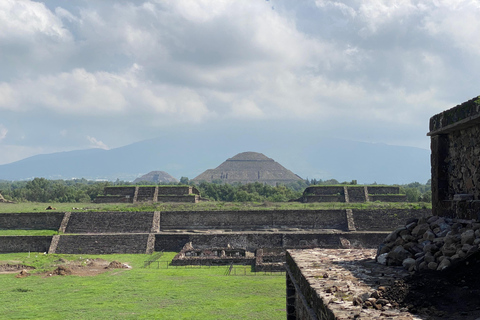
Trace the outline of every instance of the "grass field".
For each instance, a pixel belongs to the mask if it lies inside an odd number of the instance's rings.
[[[24,278],[15,278],[15,274],[0,274],[0,314],[2,319],[285,319],[285,276],[253,275],[247,270],[247,276],[223,276],[227,267],[217,268],[171,268],[165,269],[143,268],[144,261],[149,259],[150,255],[88,255],[88,258],[100,258],[111,261],[115,260],[130,264],[133,269],[116,269],[93,276],[56,276],[34,275]],[[0,265],[7,263],[21,263],[34,266],[41,272],[55,268],[55,261],[62,259],[67,260],[86,259],[87,255],[47,255],[35,253],[17,253],[15,254],[0,254]],[[167,253],[160,260],[171,260],[175,253]]]
[[[401,202],[397,203],[383,202],[349,203],[331,203],[333,202],[322,203],[275,202],[277,203],[267,202],[259,203],[243,202],[239,203],[233,202],[222,202],[211,201],[194,204],[188,203],[147,203],[125,204],[121,203],[109,204],[81,203],[36,203],[32,202],[18,203],[0,203],[0,213],[23,212],[49,212],[44,209],[50,205],[56,208],[56,211],[214,211],[229,210],[233,211],[248,210],[309,210],[332,209],[415,209],[427,208],[431,210],[431,203],[413,203]]]

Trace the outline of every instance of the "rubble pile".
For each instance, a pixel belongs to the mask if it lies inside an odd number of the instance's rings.
[[[473,220],[452,219],[438,216],[432,216],[427,218],[413,219],[408,220],[405,226],[398,228],[387,236],[383,243],[379,246],[376,257],[378,263],[390,266],[402,266],[410,272],[426,270],[436,270],[441,271],[463,260],[467,257],[479,251],[480,247],[480,222]]]

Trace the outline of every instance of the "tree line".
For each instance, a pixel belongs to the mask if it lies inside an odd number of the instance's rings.
[[[118,180],[114,182],[104,181],[99,182],[84,179],[62,180],[51,180],[43,178],[35,178],[29,181],[0,181],[0,192],[5,199],[17,202],[48,202],[71,203],[81,203],[90,202],[103,193],[104,187],[108,186],[123,185],[156,185],[155,183],[143,181],[135,184]],[[277,202],[283,202],[300,198],[305,188],[311,185],[336,185],[340,184],[351,185],[356,185],[358,181],[354,180],[347,182],[340,182],[334,179],[324,180],[309,179],[287,184],[278,184],[274,186],[257,182],[245,184],[236,183],[232,184],[226,184],[221,181],[193,183],[186,177],[182,177],[179,183],[170,183],[170,185],[195,185],[199,190],[202,197],[212,200],[230,202],[260,202],[264,201]],[[425,184],[415,182],[400,186],[400,193],[406,194],[409,202],[431,202],[430,180]]]

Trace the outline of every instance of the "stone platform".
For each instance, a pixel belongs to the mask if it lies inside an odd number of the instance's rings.
[[[394,308],[386,303],[380,310],[373,308],[364,308],[356,303],[356,300],[365,298],[382,286],[388,286],[407,276],[408,272],[401,267],[387,267],[374,262],[376,250],[370,249],[317,249],[297,249],[287,250],[286,264],[287,274],[287,319],[331,319],[344,320],[348,319],[365,320],[373,320],[394,319],[399,320],[424,319],[418,316]]]

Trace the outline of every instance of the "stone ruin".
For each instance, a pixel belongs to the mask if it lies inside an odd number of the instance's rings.
[[[94,203],[126,203],[149,202],[177,202],[198,203],[201,199],[199,190],[192,186],[116,186],[112,187],[104,187],[104,195],[95,197]]]
[[[227,160],[214,169],[209,169],[193,179],[194,182],[203,182],[201,181],[212,182],[217,180],[226,183],[242,183],[242,184],[259,182],[274,186],[278,183],[286,184],[303,180],[303,179],[272,159],[260,153],[252,152],[242,152]]]
[[[202,249],[195,249],[192,244],[192,242],[188,242],[174,258],[171,264],[176,265],[229,265],[233,264],[238,265],[251,265],[254,261],[254,254],[242,248],[234,248],[229,244],[225,247]]]
[[[295,200],[304,203],[317,202],[341,202],[350,203],[373,202],[377,201],[386,202],[406,202],[408,197],[404,194],[400,194],[399,187],[395,186],[311,186],[306,188],[301,198]]]
[[[476,97],[455,107],[433,116],[430,120],[430,131],[428,135],[431,139],[432,193],[433,214],[438,216],[453,217],[464,219],[480,219],[480,214],[480,159],[480,98]]]
[[[265,271],[272,272],[284,272],[285,250],[282,248],[257,248],[254,253],[243,248],[234,248],[229,244],[225,247],[194,248],[192,242],[188,242],[174,258],[170,264],[177,266],[190,265],[206,265],[210,266],[221,265],[250,265],[257,272]]]
[[[432,179],[432,216],[411,218],[388,235],[375,252],[371,250],[331,250],[327,249],[287,250],[286,266],[287,272],[287,319],[480,319],[480,310],[478,306],[480,259],[480,162],[480,96],[434,116],[430,120]]]

